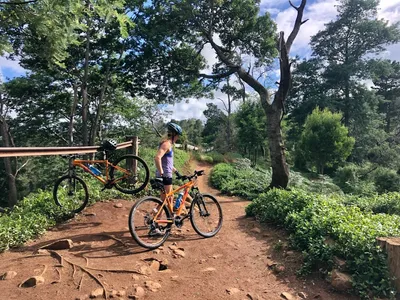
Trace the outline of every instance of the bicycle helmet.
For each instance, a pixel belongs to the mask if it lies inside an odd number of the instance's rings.
[[[102,149],[109,151],[112,151],[116,149],[117,147],[117,142],[115,140],[111,139],[109,140],[105,140],[102,145]]]
[[[168,131],[174,133],[178,135],[182,135],[182,128],[178,125],[174,123],[170,122],[167,125]]]

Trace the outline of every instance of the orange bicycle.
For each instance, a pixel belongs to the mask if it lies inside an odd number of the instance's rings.
[[[163,202],[159,197],[149,196],[141,199],[133,205],[129,215],[129,227],[131,235],[139,245],[149,249],[154,249],[162,245],[171,233],[171,228],[174,224],[178,228],[182,226],[185,219],[189,218],[194,229],[198,234],[206,238],[213,237],[218,233],[222,226],[223,218],[221,206],[215,197],[209,194],[204,194],[200,192],[196,184],[198,176],[204,175],[204,170],[199,171],[195,171],[193,175],[187,176],[181,176],[177,179],[188,180],[188,182],[167,194]],[[176,211],[173,205],[174,194],[182,190],[184,191],[181,203]],[[165,192],[161,179],[157,178],[150,180],[153,189],[160,190]],[[183,209],[189,193],[192,198],[192,202],[189,210],[187,214],[183,214]]]
[[[76,168],[79,167],[102,183],[105,189],[110,189],[114,187],[121,192],[128,194],[134,194],[139,192],[145,188],[149,181],[149,169],[144,160],[137,156],[128,154],[117,158],[112,164],[109,160],[110,155],[116,148],[116,142],[109,143],[107,140],[98,150],[104,153],[105,159],[97,160],[77,159],[79,155],[74,155],[62,156],[69,159],[69,167],[66,175],[59,178],[56,182],[53,191],[53,195],[56,205],[65,208],[74,213],[78,213],[84,209],[88,203],[89,197],[87,186],[83,179],[76,175]],[[104,173],[95,167],[101,168],[104,172],[105,176],[101,173]]]

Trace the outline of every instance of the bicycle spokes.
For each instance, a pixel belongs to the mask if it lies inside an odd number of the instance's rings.
[[[197,233],[205,237],[211,237],[215,235],[220,229],[222,225],[222,210],[219,203],[214,197],[210,195],[205,194],[203,195],[197,195],[193,201],[191,206],[190,219],[193,227]]]
[[[172,217],[167,207],[163,206],[161,200],[151,197],[147,197],[136,203],[132,208],[129,219],[129,226],[131,233],[134,238],[140,245],[150,249],[158,247],[163,243],[170,233],[170,228],[173,221]]]
[[[145,188],[148,182],[149,178],[149,172],[148,168],[146,164],[141,158],[131,155],[127,155],[122,157],[111,166],[110,172],[110,176],[113,183],[117,189],[124,193],[133,194],[138,192]]]

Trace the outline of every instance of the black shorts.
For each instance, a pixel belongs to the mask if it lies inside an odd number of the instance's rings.
[[[163,184],[166,185],[172,185],[172,177],[163,177]]]

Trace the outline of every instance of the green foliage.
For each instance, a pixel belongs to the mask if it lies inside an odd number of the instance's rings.
[[[121,37],[127,37],[127,28],[134,25],[127,15],[123,14],[124,1],[120,0],[106,1],[108,0],[96,1],[88,1],[84,2],[75,0],[68,0],[57,3],[51,1],[39,0],[34,3],[25,5],[3,5],[0,12],[0,18],[5,21],[0,27],[0,31],[7,39],[1,40],[0,48],[0,52],[11,43],[15,51],[19,51],[22,43],[26,42],[23,48],[28,49],[32,47],[31,41],[31,37],[37,37],[41,40],[42,46],[42,50],[40,54],[59,65],[64,66],[64,60],[69,56],[67,48],[72,45],[76,45],[80,43],[79,33],[86,30],[91,18],[100,17],[105,22],[109,22],[113,21],[119,24],[119,28]]]
[[[391,192],[393,193],[388,193],[380,195],[360,196],[347,196],[343,198],[343,203],[346,205],[350,205],[359,207],[363,211],[368,211],[373,213],[378,214],[382,213],[390,215],[400,215],[400,194],[396,192]]]
[[[388,169],[384,168],[380,168],[375,172],[374,173],[374,182],[378,193],[396,192],[400,192],[400,175],[398,174],[393,170]]]
[[[369,172],[370,174],[371,165],[367,164],[363,166],[359,166],[355,164],[348,164],[342,167],[339,167],[334,176],[334,181],[345,193],[357,195],[366,196],[376,193],[376,188],[374,183],[366,177]]]
[[[266,118],[265,112],[264,112],[259,99],[251,99],[241,104],[236,114],[235,119],[237,130],[237,144],[243,155],[249,153],[249,157],[251,157],[254,162],[257,160],[257,152],[262,153],[262,150],[268,147],[267,141]]]
[[[389,297],[393,293],[385,254],[376,242],[376,237],[387,236],[400,236],[400,217],[379,214],[375,215],[368,212],[362,212],[358,207],[344,205],[340,196],[335,195],[325,196],[307,193],[298,190],[288,191],[274,189],[261,195],[246,208],[246,213],[257,218],[263,222],[273,222],[283,226],[291,232],[291,245],[305,253],[303,269],[299,273],[306,273],[317,267],[328,272],[332,266],[333,254],[346,260],[348,270],[352,275],[354,291],[364,298],[368,298],[371,292],[375,295]]]
[[[225,125],[226,121],[226,117],[222,111],[215,104],[211,103],[207,103],[207,109],[203,111],[203,113],[207,120],[202,133],[204,143],[208,144],[209,145],[213,145],[217,138],[218,133],[221,127]]]
[[[259,194],[268,190],[272,175],[270,170],[256,169],[251,167],[251,162],[247,159],[237,159],[233,165],[225,163],[219,164],[214,167],[210,177],[210,182],[214,187],[219,189],[224,194],[242,196],[250,200],[255,199]],[[291,171],[290,177],[289,188],[299,188],[311,192],[336,193],[341,193],[340,188],[333,183],[327,176],[319,176],[309,179],[300,173]]]
[[[316,108],[311,115],[307,117],[299,146],[303,152],[306,159],[312,163],[317,168],[318,172],[322,174],[326,166],[332,167],[333,166],[342,163],[351,153],[354,143],[354,138],[348,137],[348,131],[346,127],[341,124],[341,114],[331,113],[328,109],[322,110]]]
[[[215,151],[211,151],[206,153],[199,152],[195,152],[193,153],[193,157],[198,161],[203,161],[212,164],[217,164],[227,162],[235,162],[243,157],[240,154],[236,153],[228,152],[224,154]]]

